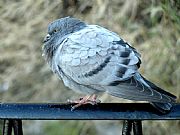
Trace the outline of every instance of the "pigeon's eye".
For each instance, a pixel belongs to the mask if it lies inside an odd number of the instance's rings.
[[[59,30],[55,29],[54,28],[53,33],[55,33]]]

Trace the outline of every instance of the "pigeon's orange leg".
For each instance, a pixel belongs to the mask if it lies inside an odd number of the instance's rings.
[[[68,100],[68,102],[73,103],[77,103],[77,104],[73,106],[71,110],[73,110],[77,108],[82,105],[87,104],[96,105],[94,104],[100,103],[100,100],[97,99],[97,95],[93,94],[94,95],[88,95],[84,97],[79,99],[79,100],[72,101]]]

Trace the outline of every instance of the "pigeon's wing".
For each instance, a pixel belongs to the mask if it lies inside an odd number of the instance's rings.
[[[116,34],[101,27],[97,26],[88,26],[88,27],[77,32],[69,36],[58,51],[59,51],[59,55],[56,59],[57,63],[61,68],[63,73],[69,78],[73,80],[77,83],[97,90],[98,91],[105,91],[110,94],[119,97],[136,100],[142,100],[156,102],[168,102],[171,100],[159,92],[153,89],[139,76],[138,69],[141,63],[140,54],[132,47],[128,43],[123,40]]]
[[[69,36],[63,44],[59,54],[60,54],[57,59],[58,63],[61,67],[64,73],[79,84],[88,85],[109,85],[111,82],[119,80],[125,80],[131,77],[136,71],[137,73],[138,66],[137,66],[140,61],[139,54],[133,51],[133,49],[124,41],[116,34],[109,31],[101,27],[97,26],[89,26],[89,27],[73,34]]]

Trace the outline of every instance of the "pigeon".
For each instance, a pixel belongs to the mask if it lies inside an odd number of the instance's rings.
[[[43,55],[45,60],[49,65],[52,70],[64,83],[64,85],[77,92],[86,94],[86,96],[74,102],[77,103],[74,108],[87,103],[95,104],[100,100],[97,100],[97,95],[104,92],[116,97],[137,101],[147,101],[150,103],[161,112],[164,113],[169,112],[176,100],[176,96],[164,90],[157,86],[153,83],[149,81],[140,74],[138,70],[141,64],[141,56],[139,52],[133,47],[119,36],[118,34],[98,25],[90,25],[78,19],[71,17],[65,17],[54,21],[48,25],[48,33],[45,37],[43,42],[44,42],[42,50],[43,50]]]

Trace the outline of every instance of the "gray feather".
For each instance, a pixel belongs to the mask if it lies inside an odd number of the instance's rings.
[[[175,96],[169,93],[158,87],[154,84],[144,78],[139,74],[138,69],[141,63],[140,55],[135,48],[134,48],[124,40],[119,37],[119,35],[100,26],[96,25],[89,25],[80,20],[69,17],[59,19],[51,23],[48,27],[48,35],[45,37],[44,42],[43,52],[45,59],[49,64],[51,68],[63,81],[66,86],[74,90],[89,94],[96,94],[100,92],[106,92],[114,96],[133,100],[148,101],[163,112],[164,109],[166,111],[171,109],[171,103],[175,103]]]

